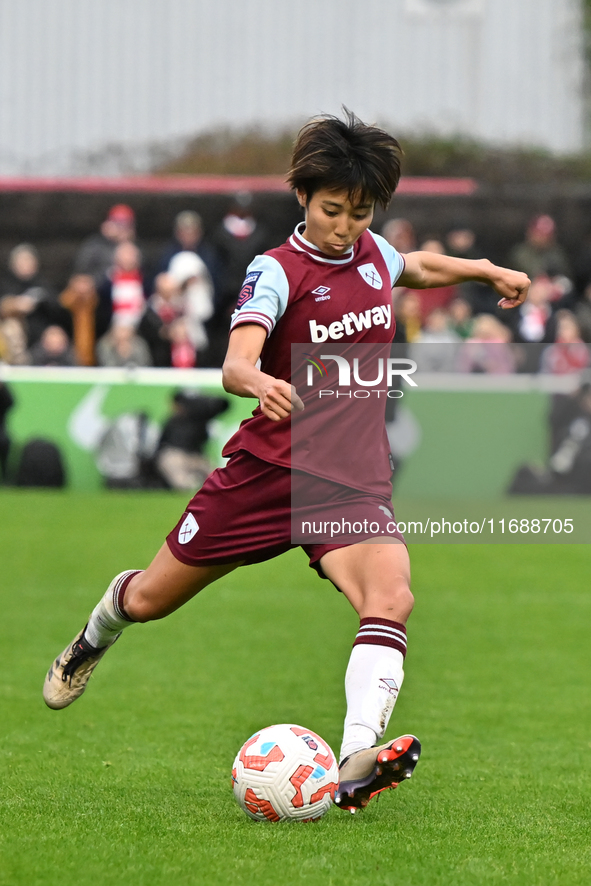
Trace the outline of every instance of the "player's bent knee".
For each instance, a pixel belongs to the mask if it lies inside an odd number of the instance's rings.
[[[145,573],[141,573],[131,582],[125,595],[124,604],[125,613],[131,621],[142,623],[161,618],[168,614],[171,608],[149,587],[145,587]]]
[[[402,610],[406,613],[406,617],[410,616],[411,613],[414,607],[414,597],[410,590],[410,589],[407,585],[405,589],[400,591],[399,596],[399,605]]]
[[[398,611],[403,612],[410,615],[414,606],[414,597],[410,590],[410,589],[407,583],[397,585],[386,597],[389,604]]]
[[[141,592],[137,592],[127,600],[125,600],[125,611],[128,617],[134,622],[143,623],[163,617],[166,613],[162,611],[162,607],[149,598],[145,597]]]
[[[366,596],[364,602],[364,610],[372,610],[372,615],[385,617],[404,622],[410,615],[414,606],[414,597],[407,583],[398,583],[391,587],[383,589],[376,593]]]

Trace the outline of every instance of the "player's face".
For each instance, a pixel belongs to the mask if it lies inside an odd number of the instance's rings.
[[[298,191],[297,195],[300,203],[305,209],[305,228],[302,236],[327,255],[338,257],[348,251],[373,220],[374,202],[352,203],[346,191],[333,191],[326,189],[320,189],[314,193],[309,202],[303,192]]]

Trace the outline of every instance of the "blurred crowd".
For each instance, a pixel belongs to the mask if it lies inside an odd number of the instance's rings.
[[[150,265],[137,238],[135,213],[125,204],[113,205],[97,231],[80,244],[67,285],[58,292],[46,281],[35,246],[24,242],[12,248],[0,287],[0,361],[16,365],[56,366],[163,367],[183,368],[221,366],[226,348],[230,318],[248,265],[255,256],[273,246],[266,231],[252,213],[250,193],[238,193],[220,225],[205,238],[201,216],[190,209],[177,214],[170,240]]]
[[[493,373],[536,372],[563,374],[582,371],[591,364],[591,244],[583,250],[572,265],[557,236],[555,221],[548,215],[539,215],[531,219],[522,241],[512,248],[504,263],[508,267],[527,273],[532,281],[527,301],[517,309],[503,310],[497,307],[498,296],[487,286],[477,283],[469,283],[432,290],[417,291],[400,288],[394,289],[394,309],[398,324],[396,340],[408,342],[410,355],[416,357],[421,371],[449,371]],[[459,224],[441,237],[434,235],[418,240],[410,221],[399,218],[387,221],[382,232],[390,243],[403,253],[417,249],[471,259],[483,258],[474,231],[467,225]]]
[[[135,213],[127,204],[113,205],[96,233],[80,244],[67,285],[59,292],[46,283],[35,245],[23,243],[12,248],[0,286],[0,362],[18,365],[55,366],[219,367],[223,361],[231,315],[249,261],[272,245],[267,231],[253,213],[251,195],[239,193],[218,227],[206,233],[201,217],[190,209],[177,214],[170,240],[149,267],[137,238]],[[393,294],[397,329],[395,342],[407,342],[421,370],[500,373],[538,371],[557,374],[581,371],[590,366],[591,320],[591,243],[587,244],[573,263],[567,256],[551,216],[539,214],[529,222],[522,239],[504,259],[507,266],[527,273],[532,281],[529,300],[517,310],[498,310],[496,293],[482,284],[471,283],[420,292],[398,287]],[[409,219],[388,219],[381,233],[402,254],[418,249],[468,258],[483,257],[475,233],[468,224],[459,223],[445,233],[419,237]]]

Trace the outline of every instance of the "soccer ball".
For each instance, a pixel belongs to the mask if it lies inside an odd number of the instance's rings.
[[[233,790],[238,803],[248,816],[257,821],[274,821],[293,820],[308,821],[318,819],[328,811],[334,799],[338,785],[339,773],[336,759],[328,744],[312,731],[293,724],[279,724],[262,729],[249,738],[241,748],[233,764],[232,777]]]

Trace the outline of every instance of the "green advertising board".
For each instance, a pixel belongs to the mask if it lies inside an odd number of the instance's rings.
[[[221,372],[214,370],[191,371],[155,370],[55,369],[19,369],[4,367],[1,376],[9,386],[16,402],[8,420],[8,428],[13,444],[13,460],[17,459],[19,450],[25,442],[33,438],[43,438],[56,443],[63,455],[70,488],[87,491],[102,488],[103,482],[95,461],[96,452],[101,436],[115,419],[125,413],[144,413],[152,423],[161,426],[171,411],[171,394],[180,389],[188,389],[218,396],[222,393]],[[225,441],[254,407],[255,402],[229,396],[230,408],[211,424],[209,454],[213,464],[222,464],[221,449]]]
[[[574,382],[530,376],[497,377],[425,374],[397,403],[396,419],[389,427],[389,435],[398,463],[395,493],[406,498],[491,498],[504,494],[517,468],[524,463],[546,463],[548,447],[547,415],[552,391],[571,389]],[[143,369],[133,370],[0,367],[0,376],[9,386],[17,403],[9,415],[8,428],[13,441],[13,459],[17,457],[19,448],[28,440],[37,436],[54,441],[64,454],[70,488],[86,491],[101,488],[102,480],[95,463],[96,445],[101,434],[115,418],[125,413],[144,413],[160,427],[170,412],[172,392],[185,388],[219,396],[223,392],[220,370],[179,370]],[[230,408],[210,425],[209,456],[215,465],[223,463],[220,452],[226,440],[255,406],[255,401],[228,395]]]

